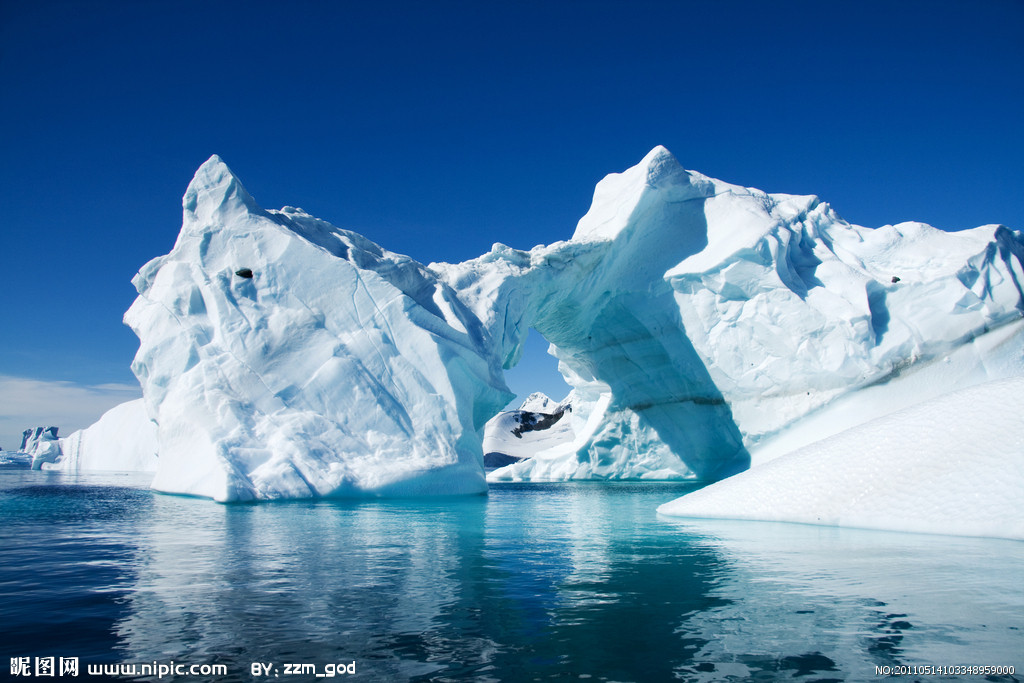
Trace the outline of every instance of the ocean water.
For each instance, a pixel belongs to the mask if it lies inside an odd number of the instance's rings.
[[[865,681],[885,678],[876,667],[1013,666],[1024,672],[1024,543],[780,524],[675,520],[657,516],[655,507],[691,489],[679,484],[579,483],[493,486],[489,496],[459,499],[226,505],[150,492],[145,479],[132,475],[70,475],[3,467],[0,476],[0,678],[8,675],[8,658],[80,658],[80,681],[91,664],[221,664],[228,672],[215,680],[318,680],[317,673],[365,681],[540,681],[552,679],[604,681]],[[1021,680],[1020,675],[906,675],[899,680]]]

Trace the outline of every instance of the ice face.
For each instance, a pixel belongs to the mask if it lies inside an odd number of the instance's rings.
[[[964,385],[934,363],[968,344],[980,354],[970,383],[1019,374],[1021,362],[990,364],[983,339],[1021,319],[1024,245],[1020,234],[996,225],[950,234],[913,222],[871,230],[848,224],[815,197],[769,194],[687,172],[666,149],[658,147],[634,168],[604,178],[571,240],[521,251],[497,243],[488,254],[462,263],[425,266],[294,209],[263,211],[217,156],[202,165],[185,195],[183,228],[172,252],[145,265],[134,281],[140,296],[125,317],[142,341],[133,367],[142,385],[148,413],[156,421],[160,455],[155,488],[228,500],[344,495],[407,495],[484,492],[481,439],[484,425],[510,398],[500,371],[516,364],[531,326],[546,338],[573,393],[573,410],[560,435],[532,457],[490,473],[490,480],[603,479],[717,479],[745,469],[758,452],[846,397],[870,390],[886,404],[888,380],[928,364],[935,382],[920,382],[904,406]]]

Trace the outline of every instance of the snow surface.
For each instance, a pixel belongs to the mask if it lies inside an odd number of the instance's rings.
[[[563,411],[567,407],[571,405],[571,399],[568,397],[561,402],[555,401],[542,392],[533,392],[527,397],[519,407],[518,410],[551,415]]]
[[[792,451],[855,426],[925,401],[996,378],[1024,376],[1024,320],[1019,320],[982,335],[952,350],[948,355],[928,361],[918,362],[892,374],[883,381],[844,395],[798,421],[783,431],[760,442],[751,449],[752,466],[756,466]]]
[[[483,449],[485,454],[498,453],[518,459],[530,458],[549,449],[561,447],[574,441],[575,435],[572,423],[572,394],[561,402],[556,402],[540,392],[535,392],[528,397],[516,411],[503,411],[487,422],[484,432]]]
[[[988,382],[936,398],[876,419],[679,498],[658,508],[658,512],[669,516],[777,521],[957,535],[997,537],[1024,540],[1024,516],[1020,512],[1021,493],[1024,489],[1024,376]]]
[[[158,464],[157,452],[158,448],[156,425],[149,419],[142,398],[120,404],[109,410],[95,423],[86,429],[77,431],[60,440],[60,456],[51,464],[43,464],[41,469],[55,469],[69,471],[118,471],[155,472]]]
[[[969,384],[1021,374],[1024,241],[1019,233],[996,224],[951,234],[914,222],[872,230],[849,224],[816,197],[769,194],[686,171],[668,151],[658,146],[633,168],[604,178],[571,240],[522,251],[498,244],[481,257],[457,264],[421,264],[295,209],[262,210],[217,156],[201,166],[185,195],[183,228],[172,252],[145,265],[133,281],[140,295],[124,318],[141,338],[133,368],[142,385],[147,414],[156,421],[160,457],[154,485],[159,490],[233,500],[327,496],[478,493],[486,490],[482,458],[484,426],[511,398],[501,373],[518,361],[531,326],[545,337],[574,396],[564,435],[526,459],[488,474],[489,480],[614,479],[720,479],[845,427]],[[836,420],[823,418],[843,402],[856,408]]]

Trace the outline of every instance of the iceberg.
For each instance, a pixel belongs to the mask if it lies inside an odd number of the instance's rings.
[[[1019,511],[1020,495],[1024,488],[1024,376],[987,382],[933,399],[857,426],[660,506],[658,512],[667,516],[778,521],[902,531],[1005,538],[1024,540],[1024,518]]]
[[[19,451],[31,456],[31,468],[37,470],[41,469],[43,464],[55,462],[61,453],[58,434],[59,428],[55,426],[49,426],[45,428],[26,429],[23,433],[23,438]]]
[[[658,147],[633,169],[604,178],[571,240],[522,252],[498,244],[485,256],[460,264],[433,264],[486,323],[507,368],[515,363],[528,327],[536,328],[552,345],[560,370],[575,393],[575,441],[490,473],[491,481],[597,478],[715,480],[743,470],[768,447],[777,449],[794,428],[836,402],[871,388],[874,399],[894,410],[973,383],[1021,373],[1020,328],[1013,328],[1012,361],[995,363],[986,353],[1006,347],[981,339],[1020,320],[1024,305],[1024,241],[1019,233],[997,224],[951,234],[917,222],[871,229],[849,224],[816,197],[777,194],[736,186],[683,169],[669,151]],[[892,379],[936,363],[967,344],[978,354],[971,379],[934,366],[912,394],[888,395]],[[836,432],[820,421],[802,436],[820,438]]]
[[[141,384],[146,408],[157,424],[159,463],[153,484],[154,489],[230,501],[331,496],[451,494],[485,493],[480,437],[485,422],[511,399],[498,364],[489,354],[488,332],[445,282],[419,263],[384,249],[356,233],[340,230],[291,206],[275,212],[262,210],[224,163],[215,155],[198,170],[184,197],[184,223],[171,253],[147,263],[133,280],[139,296],[124,317],[141,341],[132,367]]]
[[[171,252],[146,264],[133,281],[140,295],[124,317],[141,341],[132,367],[142,386],[146,413],[155,423],[159,455],[154,488],[226,501],[307,497],[483,493],[488,482],[581,479],[719,479],[882,415],[972,384],[1023,374],[1024,238],[1000,224],[950,234],[916,222],[870,229],[849,224],[816,197],[763,193],[688,171],[665,149],[657,146],[637,166],[603,179],[571,239],[524,251],[496,243],[489,253],[465,262],[421,264],[291,207],[264,211],[216,155],[202,165],[185,194],[182,230]],[[512,399],[501,373],[518,362],[531,327],[545,337],[571,390],[572,411],[516,443],[511,422],[485,434],[485,425]],[[484,475],[484,441],[497,435],[517,461]],[[843,418],[822,419],[844,404]]]
[[[632,479],[714,479],[746,468],[750,459],[727,402],[712,381],[681,321],[673,290],[664,277],[666,271],[707,243],[700,199],[709,189],[709,181],[686,172],[665,148],[655,148],[637,167],[599,182],[591,208],[580,221],[571,240],[520,252],[499,244],[489,254],[461,264],[431,264],[463,297],[489,328],[505,367],[515,365],[531,326],[551,344],[562,374],[576,395],[573,416],[575,439],[569,445],[489,473],[489,480]]]

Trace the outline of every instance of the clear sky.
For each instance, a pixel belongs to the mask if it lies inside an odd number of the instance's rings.
[[[138,340],[120,321],[135,295],[129,280],[143,263],[170,250],[180,225],[180,199],[195,169],[214,152],[222,156],[264,208],[293,205],[423,262],[463,260],[486,252],[496,240],[521,249],[570,237],[600,177],[636,164],[654,145],[664,144],[691,170],[768,191],[818,195],[851,222],[872,227],[917,219],[951,231],[993,222],[1024,230],[1024,0],[834,0],[829,2],[528,0],[512,2],[172,1],[0,0],[0,445],[7,447],[31,424],[59,424],[63,433],[90,423],[104,408],[139,392],[129,367]],[[513,390],[560,392],[538,342],[511,381]]]

